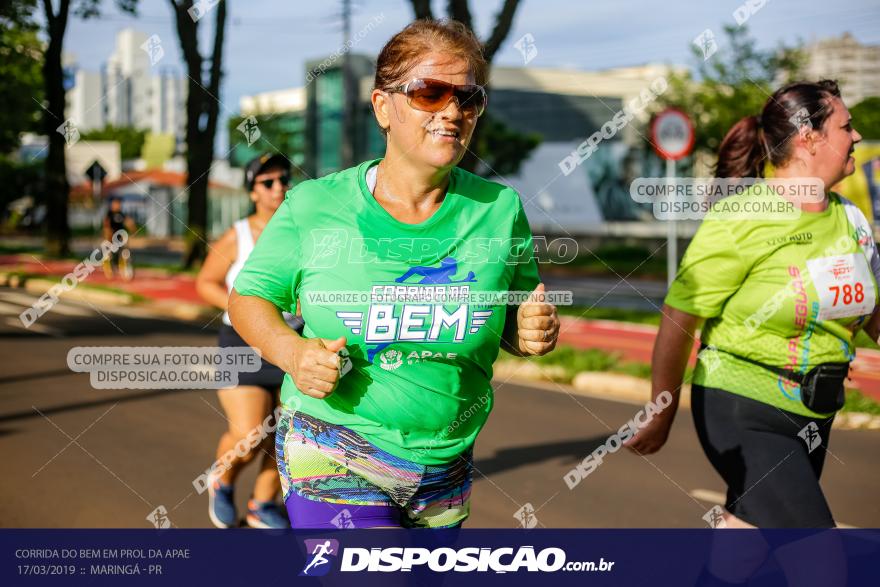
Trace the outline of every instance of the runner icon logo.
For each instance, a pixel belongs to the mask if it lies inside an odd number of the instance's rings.
[[[343,529],[351,529],[356,527],[353,522],[353,518],[350,511],[347,509],[342,509],[331,521],[331,523],[338,528]]]
[[[338,540],[332,539],[304,539],[307,556],[306,564],[299,576],[325,576],[331,569],[331,562],[338,556],[339,550]]]
[[[797,435],[804,440],[808,449],[808,453],[810,453],[816,448],[821,445],[822,441],[817,424],[811,421]]]
[[[697,358],[701,363],[707,375],[714,372],[720,364],[721,360],[719,356],[717,347],[709,344],[698,353]]]
[[[167,510],[164,505],[159,505],[145,518],[150,522],[158,529],[165,529],[171,527],[171,522],[168,516]]]
[[[722,528],[726,528],[727,525],[723,515],[724,511],[719,505],[715,505],[707,512],[702,517],[709,527],[715,529]]]
[[[347,374],[352,368],[352,363],[349,351],[345,346],[337,352],[340,358],[340,363],[339,372],[341,377]]]
[[[535,511],[531,503],[526,503],[512,516],[518,520],[523,528],[529,529],[533,528],[538,524],[538,520],[535,515]]]
[[[697,47],[703,54],[704,61],[708,60],[719,49],[713,33],[711,29],[706,29],[693,40],[693,45]]]

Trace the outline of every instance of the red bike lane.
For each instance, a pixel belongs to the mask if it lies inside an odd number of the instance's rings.
[[[650,364],[657,327],[646,325],[600,320],[591,320],[562,316],[561,320],[560,343],[584,349],[597,348],[605,351],[618,353],[626,360]],[[849,386],[859,390],[876,401],[880,401],[880,351],[859,348],[851,369]],[[695,340],[690,359],[690,365],[695,364],[699,343]]]

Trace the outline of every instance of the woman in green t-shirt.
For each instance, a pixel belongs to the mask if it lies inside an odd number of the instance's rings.
[[[877,340],[880,315],[875,309],[880,262],[867,219],[855,205],[830,190],[837,182],[854,172],[853,148],[862,137],[855,130],[835,82],[793,83],[778,90],[767,100],[760,115],[743,118],[728,132],[720,147],[716,178],[760,178],[767,162],[774,166],[774,178],[799,185],[818,179],[824,183],[813,202],[780,195],[756,195],[760,188],[753,188],[744,198],[767,202],[785,198],[794,205],[795,215],[758,214],[746,219],[730,219],[716,203],[698,229],[667,296],[653,354],[653,395],[670,389],[676,400],[632,439],[628,447],[642,454],[657,452],[666,441],[678,402],[678,395],[698,324],[705,319],[701,334],[702,347],[694,374],[691,404],[697,432],[709,460],[728,485],[726,509],[711,516],[713,526],[742,527],[832,527],[836,525],[819,484],[834,414],[842,405],[844,380],[855,351],[854,336],[860,328]]]
[[[488,69],[475,36],[461,23],[417,20],[392,38],[378,56],[372,107],[387,144],[384,158],[297,185],[288,195],[266,228],[236,280],[228,308],[232,322],[244,339],[287,373],[281,396],[286,409],[276,433],[278,461],[288,513],[294,528],[455,527],[468,516],[472,472],[472,446],[492,407],[492,365],[501,347],[517,355],[541,355],[553,349],[560,326],[554,306],[545,302],[532,250],[532,238],[519,196],[513,190],[457,168],[488,100],[484,88]],[[280,312],[294,307],[298,298],[306,326],[302,338],[283,323]],[[520,293],[513,303],[495,301],[494,294]]]

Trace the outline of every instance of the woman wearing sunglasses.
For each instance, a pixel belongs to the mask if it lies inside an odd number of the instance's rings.
[[[229,462],[222,470],[215,470],[208,488],[209,500],[209,516],[215,527],[226,528],[239,525],[233,493],[233,484],[243,466],[262,454],[261,463],[245,519],[249,526],[259,528],[287,528],[286,514],[276,504],[275,500],[280,488],[271,441],[265,442],[241,456],[236,446],[250,446],[247,436],[250,431],[258,429],[274,409],[284,373],[274,365],[262,360],[261,368],[256,372],[239,373],[238,386],[220,390],[218,396],[228,422],[228,430],[221,436],[217,449],[217,462]],[[220,347],[241,347],[247,345],[231,326],[227,310],[229,292],[233,282],[267,223],[281,203],[290,180],[290,163],[281,154],[264,154],[248,163],[245,169],[245,186],[254,205],[254,213],[238,221],[212,246],[196,282],[198,293],[208,302],[224,311],[219,340]],[[302,331],[302,319],[288,313],[284,319],[290,328]],[[226,454],[227,460],[220,459]]]
[[[246,340],[287,373],[281,393],[286,410],[276,432],[276,451],[289,516],[295,528],[458,527],[469,514],[473,443],[492,407],[491,369],[500,347],[518,355],[541,355],[554,348],[559,325],[554,306],[543,302],[529,227],[517,193],[457,168],[486,104],[486,64],[475,36],[459,22],[416,21],[392,38],[379,54],[372,100],[375,117],[386,138],[385,157],[300,185],[290,192],[237,279],[230,303],[232,322]],[[287,328],[280,316],[299,298],[307,327],[302,337]],[[523,291],[519,306],[477,297],[480,293]]]

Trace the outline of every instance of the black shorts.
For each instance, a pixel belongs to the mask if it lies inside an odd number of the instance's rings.
[[[261,360],[261,366],[259,370],[255,372],[239,372],[238,377],[238,385],[243,386],[256,386],[261,387],[270,393],[274,393],[282,384],[285,373],[280,368],[264,360]],[[219,333],[219,346],[224,348],[229,347],[250,347],[231,326],[223,324]]]
[[[797,415],[749,398],[722,390],[694,385],[692,389],[692,412],[699,440],[712,465],[728,485],[726,509],[738,518],[760,528],[834,528],[835,523],[819,483],[828,445],[833,418],[817,419]],[[814,449],[809,451],[808,442],[798,434],[807,435]],[[813,433],[801,432],[808,428]]]

